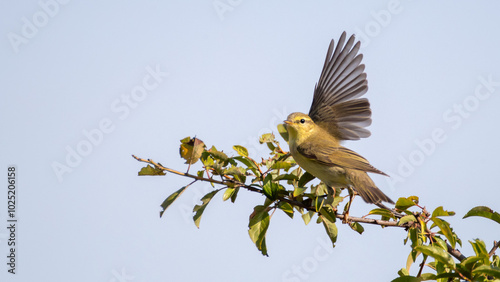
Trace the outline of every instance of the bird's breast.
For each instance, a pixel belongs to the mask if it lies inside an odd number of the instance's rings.
[[[308,158],[304,156],[297,151],[297,146],[290,145],[290,151],[294,159],[299,166],[314,176],[322,181],[329,186],[334,187],[345,187],[351,184],[349,180],[346,176],[346,170],[339,166],[328,166],[320,163],[314,160]]]

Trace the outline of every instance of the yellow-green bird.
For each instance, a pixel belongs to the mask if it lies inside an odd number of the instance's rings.
[[[340,145],[341,140],[357,140],[370,136],[370,131],[364,127],[371,125],[371,113],[369,101],[365,98],[358,98],[367,92],[367,80],[364,71],[365,66],[361,63],[363,54],[358,54],[360,47],[360,42],[356,42],[353,34],[346,43],[346,33],[343,32],[336,46],[332,40],[329,47],[323,69],[318,82],[315,87],[313,101],[308,115],[297,112],[290,114],[285,121],[289,136],[289,145],[291,154],[299,166],[331,187],[346,188],[350,186],[360,195],[365,202],[372,203],[385,208],[380,202],[395,203],[377,187],[367,173],[368,172],[387,175],[374,167],[364,158],[355,152]]]

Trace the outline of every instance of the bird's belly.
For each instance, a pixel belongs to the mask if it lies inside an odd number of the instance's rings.
[[[297,163],[301,167],[314,176],[322,181],[327,185],[332,187],[341,188],[351,184],[349,180],[346,176],[346,172],[344,168],[337,166],[327,166],[319,163],[315,161],[302,156],[298,153],[294,154],[292,151],[292,155]]]

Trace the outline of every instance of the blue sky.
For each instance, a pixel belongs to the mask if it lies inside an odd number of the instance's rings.
[[[460,219],[471,208],[481,204],[500,211],[498,181],[498,128],[500,100],[500,41],[498,34],[500,4],[493,1],[442,1],[430,4],[417,1],[318,1],[308,5],[298,1],[145,1],[134,3],[115,1],[96,4],[73,1],[44,0],[0,3],[0,88],[1,166],[6,176],[8,166],[15,165],[18,171],[17,210],[17,275],[7,273],[7,228],[0,228],[0,281],[311,281],[328,279],[342,281],[390,281],[405,264],[410,248],[403,245],[404,230],[366,226],[362,237],[339,223],[339,238],[336,249],[325,248],[327,237],[322,226],[312,223],[306,227],[298,214],[292,221],[281,212],[274,215],[266,238],[270,257],[262,257],[248,237],[248,215],[264,198],[243,191],[234,205],[216,198],[207,209],[198,230],[191,220],[191,209],[211,187],[200,183],[193,186],[159,219],[160,202],[189,181],[171,174],[164,177],[137,177],[141,164],[131,158],[131,154],[153,159],[175,169],[186,169],[178,154],[179,139],[193,135],[230,154],[234,144],[246,145],[255,158],[267,154],[265,148],[255,144],[259,135],[273,130],[292,111],[308,112],[330,39],[337,39],[344,30],[361,40],[369,86],[368,97],[373,109],[372,137],[344,144],[367,158],[373,165],[393,177],[372,176],[379,187],[393,199],[417,194],[430,211],[441,205],[458,213],[450,222],[464,243],[463,251],[467,256],[473,252],[466,241],[479,237],[489,245],[498,238],[500,228],[481,218]],[[7,225],[7,186],[0,194],[0,226]],[[356,199],[350,214],[361,216],[374,207]]]

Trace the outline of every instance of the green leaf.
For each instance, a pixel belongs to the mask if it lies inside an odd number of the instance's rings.
[[[451,216],[455,215],[455,212],[451,211],[445,211],[442,206],[440,206],[433,211],[432,216],[432,217],[447,216]]]
[[[332,222],[335,222],[336,220],[336,216],[335,212],[334,212],[328,208],[323,207],[320,211],[320,214],[325,218]]]
[[[408,232],[408,236],[410,239],[412,243],[412,247],[413,247],[417,246],[418,240],[418,234],[419,228],[413,227],[411,228],[410,228]]]
[[[302,215],[302,217],[306,225],[308,225],[315,213],[316,212],[310,211],[307,212]]]
[[[409,273],[411,266],[414,262],[412,253],[411,252],[408,256],[406,264],[406,268],[402,268],[407,271],[405,275],[409,275]]]
[[[299,187],[303,187],[309,182],[315,178],[313,175],[307,172],[303,172],[305,173],[300,177],[298,185]]]
[[[412,201],[416,204],[420,203],[419,202],[419,197],[417,196],[410,196],[406,198],[411,201]]]
[[[245,169],[242,167],[233,166],[225,170],[225,174],[233,176],[235,179],[236,180],[240,182],[245,183],[246,180]]]
[[[275,139],[274,134],[270,133],[265,133],[267,134],[263,134],[259,139],[260,144],[267,143],[271,143],[275,141]]]
[[[289,135],[285,125],[283,124],[278,124],[277,127],[279,133],[283,139],[287,142],[289,141]]]
[[[286,180],[297,180],[297,176],[293,174],[282,174],[278,175],[275,179],[275,181]]]
[[[331,205],[333,207],[337,207],[344,199],[343,197],[337,196],[336,198],[335,196]]]
[[[493,255],[492,258],[492,265],[498,267],[500,267],[500,257],[497,255]]]
[[[375,208],[377,209],[373,209],[367,214],[372,215],[379,215],[390,218],[395,218],[394,214],[390,211],[386,209],[380,208]]]
[[[457,273],[453,272],[449,273],[445,272],[443,273],[438,274],[440,275],[432,275],[434,276],[430,279],[426,279],[429,280],[435,280],[440,281],[438,282],[445,281],[454,281],[450,279],[441,279],[444,278],[458,278],[462,277]],[[441,280],[436,280],[438,279],[440,279]]]
[[[328,193],[328,189],[329,189],[325,184],[321,182],[320,184],[316,185],[311,185],[311,193],[317,196],[322,196],[330,194],[334,194],[334,192],[332,192]]]
[[[415,222],[417,221],[414,215],[410,214],[410,215],[403,216],[403,217],[399,219],[398,224],[400,226],[406,223],[411,222]]]
[[[322,216],[322,221],[326,231],[332,243],[332,246],[335,247],[335,245],[337,238],[338,234],[338,230],[334,222],[331,221],[326,218],[323,218]]]
[[[271,151],[274,151],[276,148],[277,147],[273,144],[275,143],[269,142],[266,143],[266,144]]]
[[[421,275],[422,281],[435,280],[436,280],[436,275],[431,273],[424,273],[422,274]]]
[[[485,257],[487,261],[488,259],[488,257],[482,256],[472,256],[468,257],[459,263],[467,269],[471,270],[473,265],[479,261],[481,261],[485,259]]]
[[[166,199],[164,201],[161,205],[161,206],[163,209],[164,210],[160,211],[160,216],[161,218],[163,214],[170,205],[184,192],[189,185],[187,185],[185,186],[173,193]]]
[[[274,182],[271,179],[270,181],[270,177],[266,177],[267,181],[266,180],[264,181],[263,190],[265,196],[267,197],[271,200],[276,200],[277,195],[280,188],[278,183]],[[267,175],[270,176],[272,175]]]
[[[485,245],[484,241],[483,241],[479,239],[475,239],[474,243],[470,241],[468,242],[472,245],[473,249],[477,256],[481,256],[484,255],[488,256],[488,252]]]
[[[245,147],[238,145],[234,145],[233,148],[239,155],[244,157],[248,157],[248,151]]]
[[[235,189],[235,190],[231,197],[231,202],[234,203],[237,197],[238,193],[240,189],[240,187],[233,188]]]
[[[271,167],[271,169],[285,169],[283,170],[288,171],[292,166],[293,165],[289,162],[283,161],[276,161]]]
[[[484,206],[477,206],[470,210],[463,218],[465,218],[473,216],[478,216],[490,219],[498,223],[500,223],[500,214],[496,212],[495,212],[488,207]]]
[[[214,159],[220,161],[218,162],[222,162],[223,165],[226,165],[229,160],[229,158],[224,152],[220,151],[217,150],[215,146],[212,146],[209,151],[207,151]]]
[[[491,276],[495,278],[500,278],[500,268],[488,265],[482,265],[476,268],[472,271],[473,275],[483,274],[489,276]]]
[[[223,195],[223,201],[225,201],[232,197],[236,190],[235,188],[227,188]]]
[[[260,250],[263,255],[268,256],[265,240],[266,233],[270,223],[270,219],[267,207],[263,206],[256,206],[253,213],[251,214],[249,222],[249,230],[248,232],[252,241],[255,243],[256,247]]]
[[[292,205],[286,202],[284,202],[280,201],[278,208],[280,209],[291,218],[293,219],[294,211]]]
[[[250,158],[241,156],[237,156],[237,157],[232,158],[242,163],[247,166],[248,169],[252,170],[252,171],[256,176],[260,176],[260,174],[257,166]]]
[[[399,277],[391,281],[392,282],[419,282],[424,281],[420,278],[418,278],[411,276],[401,276],[403,277]]]
[[[304,193],[307,189],[307,187],[295,187],[294,191],[293,192],[293,197],[296,197]]]
[[[415,202],[409,199],[402,197],[398,199],[396,203],[395,208],[399,210],[406,210],[411,207],[415,205]]]
[[[429,267],[430,267],[436,271],[437,273],[441,273],[442,274],[446,272],[447,268],[445,264],[441,262],[437,261],[439,260],[435,260],[432,262],[428,263]],[[444,281],[440,281],[438,282],[442,282]]]
[[[402,268],[398,271],[398,275],[403,276],[409,276],[409,273],[407,269],[403,268]]]
[[[364,231],[364,227],[360,224],[357,222],[354,222],[350,223],[351,230],[352,229],[360,234],[362,234]]]
[[[270,198],[265,197],[264,204],[262,204],[266,207],[268,207],[276,201],[272,200],[268,199]]]
[[[455,248],[456,244],[456,240],[454,235],[450,227],[449,223],[441,219],[435,217],[431,217],[431,219],[440,229],[442,233],[448,240],[453,248]]]
[[[215,164],[214,159],[213,159],[208,151],[204,151],[202,154],[201,159],[202,162],[205,167],[211,167]]]
[[[432,257],[437,261],[438,261],[452,268],[453,269],[455,269],[455,263],[453,259],[449,253],[445,250],[439,247],[433,246],[422,245],[420,246],[415,247],[415,250],[419,251],[425,255]]]
[[[446,250],[448,249],[447,244],[444,240],[437,236],[434,237],[435,242],[433,244],[434,246],[438,246],[443,249]]]
[[[316,211],[319,212],[323,206],[323,205],[325,201],[325,197],[315,197],[314,200],[314,206]]]
[[[162,170],[160,168],[156,168],[150,165],[146,165],[148,166],[141,168],[141,169],[138,174],[140,176],[151,175],[155,176],[158,175],[165,175],[166,173]]]
[[[412,252],[411,250],[411,252],[412,260],[415,261],[420,252],[415,251],[415,247],[422,244],[418,237],[419,233],[419,229],[415,227],[413,227],[409,229],[408,233],[408,237],[411,241]]]
[[[194,222],[197,228],[199,228],[201,217],[204,211],[208,204],[219,190],[215,190],[207,194],[201,198],[202,204],[200,205],[196,205],[193,210],[194,213],[195,211],[195,215],[193,217]]]

